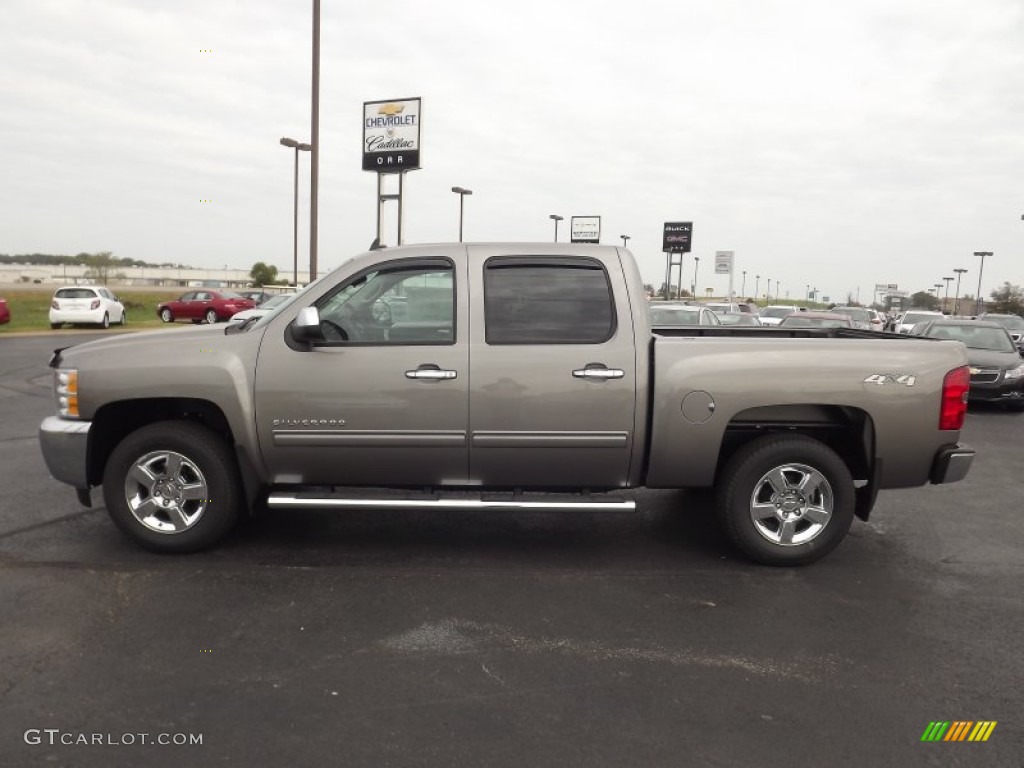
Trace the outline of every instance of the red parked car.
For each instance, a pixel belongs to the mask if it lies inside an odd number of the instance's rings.
[[[159,304],[157,308],[157,314],[166,324],[178,320],[189,320],[195,323],[204,321],[211,324],[230,319],[236,312],[256,307],[252,300],[230,291],[216,291],[201,289],[186,293],[177,299]]]
[[[5,299],[0,298],[0,324],[7,324],[10,320],[10,311],[8,307]]]

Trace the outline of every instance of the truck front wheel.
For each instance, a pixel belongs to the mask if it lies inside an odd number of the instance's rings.
[[[242,500],[237,464],[224,440],[204,426],[188,422],[166,421],[147,425],[130,434],[115,448],[106,464],[103,480],[104,499],[111,519],[123,532],[143,546],[154,551],[183,553],[201,550],[215,543],[230,531],[238,519]]]
[[[725,465],[718,494],[718,511],[728,536],[738,548],[754,560],[767,565],[804,565],[818,560],[838,546],[848,532],[854,515],[855,491],[848,467],[832,449],[817,440],[799,435],[770,435],[753,441],[742,447]]]

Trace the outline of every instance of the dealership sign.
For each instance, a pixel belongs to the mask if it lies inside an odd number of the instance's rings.
[[[601,216],[573,216],[571,219],[571,243],[600,243]]]
[[[732,274],[733,270],[734,251],[716,251],[715,256],[715,274]]]
[[[382,101],[364,102],[362,170],[383,173],[397,173],[420,168],[420,136],[421,98],[409,98]]]
[[[664,224],[663,237],[663,252],[669,253],[686,252],[690,252],[691,248],[692,230],[692,222],[667,222]]]

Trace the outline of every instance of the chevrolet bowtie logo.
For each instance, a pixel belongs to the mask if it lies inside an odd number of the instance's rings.
[[[404,109],[404,105],[392,103],[388,103],[380,106],[378,110],[378,114],[391,116],[402,113]]]

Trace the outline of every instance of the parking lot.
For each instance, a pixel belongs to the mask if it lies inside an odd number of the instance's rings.
[[[114,529],[101,506],[83,510],[70,489],[48,478],[35,429],[53,409],[47,358],[62,336],[45,334],[0,340],[0,765],[50,765],[626,766],[1021,766],[1024,747],[1021,638],[1024,634],[1023,414],[973,406],[962,437],[979,451],[968,479],[958,484],[882,493],[869,524],[856,522],[843,546],[819,564],[803,569],[766,569],[741,560],[717,529],[706,495],[676,492],[636,492],[637,513],[260,513],[216,550],[190,556],[157,556],[136,548]],[[998,721],[985,743],[920,742],[932,721]]]

